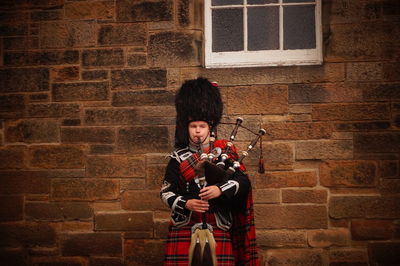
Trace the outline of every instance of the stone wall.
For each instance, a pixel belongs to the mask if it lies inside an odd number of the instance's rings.
[[[220,84],[225,104],[224,121],[234,121],[237,116],[243,116],[245,125],[256,130],[261,125],[268,133],[263,144],[267,173],[257,174],[258,150],[246,161],[254,192],[258,243],[263,265],[384,265],[400,263],[400,111],[399,0],[323,0],[324,65],[315,66],[209,69],[202,68],[202,1],[176,0],[40,0],[2,0],[0,5],[0,260],[2,265],[160,265],[168,222],[168,211],[157,197],[167,160],[164,155],[172,149],[175,111],[173,104],[173,93],[185,79],[204,76]],[[252,137],[240,130],[237,145],[242,148]],[[220,137],[227,137],[232,127],[221,127]]]

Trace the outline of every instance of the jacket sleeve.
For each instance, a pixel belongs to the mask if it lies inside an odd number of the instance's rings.
[[[241,198],[247,195],[250,188],[250,182],[246,174],[244,173],[239,169],[238,168],[235,172],[227,181],[216,184],[220,189],[222,193],[220,197],[223,199],[229,200],[234,198],[235,197]]]

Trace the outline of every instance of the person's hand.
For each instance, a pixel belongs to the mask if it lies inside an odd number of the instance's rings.
[[[205,187],[204,188],[200,190],[200,194],[199,195],[202,200],[208,200],[219,197],[222,193],[219,187],[218,187],[214,185],[213,186],[209,186]]]
[[[208,202],[204,200],[195,199],[191,199],[186,202],[186,208],[192,211],[194,211],[202,213],[206,212],[208,210],[209,206]]]

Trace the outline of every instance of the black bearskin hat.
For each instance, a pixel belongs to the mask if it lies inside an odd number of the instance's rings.
[[[187,146],[189,142],[188,133],[188,124],[192,121],[206,121],[210,126],[215,128],[220,122],[223,110],[223,105],[219,89],[216,84],[211,82],[204,78],[196,78],[198,79],[185,81],[176,94],[175,100],[176,114],[177,112],[176,120],[175,143],[175,147],[179,148]]]

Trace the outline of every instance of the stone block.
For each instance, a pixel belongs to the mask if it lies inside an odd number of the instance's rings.
[[[145,54],[129,54],[127,60],[128,66],[133,67],[137,67],[146,66],[147,62],[147,58]]]
[[[327,139],[331,138],[334,130],[333,126],[331,124],[323,122],[306,122],[302,123],[282,122],[275,122],[271,123],[266,123],[261,126],[267,130],[267,135],[263,136],[263,140],[297,140],[320,139]]]
[[[325,248],[333,246],[346,246],[349,244],[350,240],[350,233],[348,229],[343,228],[339,228],[337,229],[315,230],[308,231],[307,234],[308,244],[312,247],[321,248]]]
[[[2,23],[1,27],[0,28],[0,36],[11,36],[26,35],[28,32],[28,24],[26,23],[8,24]]]
[[[387,101],[400,100],[400,84],[398,83],[390,83],[386,84],[379,83],[375,84],[365,85],[362,91],[362,96],[364,101]]]
[[[91,177],[127,177],[131,178],[136,177],[145,177],[145,160],[140,157],[116,156],[88,156],[87,175]]]
[[[393,197],[389,196],[385,197],[377,196],[332,196],[329,201],[329,213],[330,217],[338,219],[339,218],[374,218],[391,219],[400,217],[400,197]]]
[[[58,20],[62,20],[63,18],[63,10],[61,9],[57,10],[49,10],[37,11],[33,11],[31,14],[31,20],[34,22],[51,21]]]
[[[21,249],[1,249],[0,252],[0,261],[5,265],[10,266],[14,266],[29,265],[26,257],[23,250]]]
[[[127,264],[139,265],[160,265],[163,263],[164,255],[164,247],[165,245],[163,240],[153,240],[135,239],[133,240],[125,240],[124,244],[124,248],[126,259]]]
[[[234,87],[222,88],[221,91],[225,105],[226,113],[231,114],[284,114],[288,112],[288,97],[287,86],[281,85],[270,85],[268,86],[248,86]]]
[[[4,64],[6,66],[26,66],[49,65],[58,65],[73,64],[77,64],[79,59],[79,52],[74,50],[66,50],[64,51],[50,51],[32,52],[34,51],[28,52],[5,52],[3,56]]]
[[[377,166],[376,162],[372,161],[360,161],[326,161],[321,164],[320,169],[320,181],[321,185],[328,187],[375,187],[378,181],[377,178]]]
[[[335,123],[335,125],[334,125],[337,131],[374,131],[378,130],[389,129],[390,127],[390,122],[380,122],[382,121],[377,122],[373,121],[375,122],[355,122]]]
[[[327,203],[327,191],[325,190],[321,190],[317,189],[313,190],[293,189],[285,189],[283,190],[282,191],[282,202],[285,203],[313,203],[322,204]]]
[[[353,142],[350,140],[319,140],[317,141],[300,141],[295,143],[295,156],[296,160],[317,160],[340,159],[353,159]]]
[[[95,230],[102,231],[140,231],[138,232],[147,231],[153,231],[153,212],[108,212],[106,213],[97,213],[95,217]]]
[[[146,168],[146,184],[148,189],[160,189],[162,185],[163,180],[165,173],[166,165],[148,165]]]
[[[392,238],[393,230],[393,223],[391,220],[361,219],[352,219],[351,222],[351,235],[353,240],[388,240]]]
[[[89,70],[85,71],[82,71],[82,79],[85,80],[101,80],[108,79],[108,71],[104,70]]]
[[[25,36],[23,37],[7,37],[3,39],[3,47],[4,51],[8,50],[12,51],[12,50],[16,51],[16,50],[20,51],[24,50],[37,49],[39,48],[39,39],[36,37]]]
[[[397,265],[400,260],[400,242],[396,241],[394,242],[372,242],[368,243],[368,245],[369,263],[373,265]]]
[[[118,23],[120,24],[106,25],[101,25],[99,30],[98,37],[98,43],[101,45],[105,45],[109,46],[116,45],[124,45],[141,46],[145,46],[147,41],[147,37],[146,26],[145,24],[137,23],[131,24],[133,23]]]
[[[143,22],[147,21],[151,22],[158,21],[168,21],[173,20],[173,10],[172,1],[168,0],[154,1],[143,0],[134,2],[127,0],[117,0],[116,2],[117,18],[116,16],[117,22]]]
[[[115,138],[113,130],[108,128],[94,128],[90,127],[86,128],[79,128],[76,127],[72,128],[61,128],[61,141],[64,143],[113,143]]]
[[[106,144],[104,145],[100,144],[98,145],[95,144],[90,146],[90,154],[109,154],[114,152],[114,147],[115,146]]]
[[[118,107],[141,106],[143,105],[148,106],[162,106],[173,105],[173,101],[174,97],[173,92],[169,91],[161,90],[146,90],[144,91],[129,91],[117,92],[113,93],[112,98],[112,105]],[[144,115],[143,119],[145,123],[147,121],[145,120],[153,118],[147,113],[140,112]]]
[[[257,174],[255,177],[255,186],[257,189],[264,188],[269,188],[292,187],[313,187],[317,185],[317,175],[315,171],[278,171],[274,172],[268,172],[265,174]]]
[[[90,257],[89,262],[91,266],[124,266],[124,264],[122,258],[116,257]]]
[[[142,127],[135,127],[123,128],[118,131],[117,144],[117,148],[121,151],[131,152],[136,154],[140,153],[155,152],[168,152],[171,147],[169,143],[169,131],[167,127],[163,126],[156,127],[148,126],[144,126]]]
[[[327,252],[322,249],[309,249],[303,248],[295,249],[271,249],[267,250],[265,259],[266,261],[266,265],[298,265],[316,266],[325,265],[329,265],[328,261]]]
[[[387,195],[391,194],[395,195],[399,193],[400,191],[400,179],[396,178],[392,178],[394,179],[382,179],[380,184],[379,185],[379,191],[383,194]]]
[[[341,248],[329,249],[329,256],[331,265],[346,265],[350,264],[357,265],[368,265],[368,256],[367,249],[363,247],[345,247]]]
[[[111,70],[111,85],[112,89],[133,89],[156,88],[162,88],[166,87],[167,83],[167,74],[166,70],[158,69],[140,69],[136,70],[127,69],[123,70]]]
[[[53,100],[56,101],[99,101],[108,99],[108,82],[86,82],[84,83],[61,83],[53,84],[52,90]]]
[[[139,211],[166,210],[166,208],[162,202],[159,195],[159,190],[148,190],[144,191],[127,191],[123,192],[122,197],[121,206],[122,204],[122,209],[127,210]]]
[[[14,248],[22,246],[25,247],[53,247],[56,243],[56,234],[53,229],[49,224],[43,223],[23,222],[25,223],[4,223],[0,224],[0,235],[2,236],[0,240],[0,247]]]
[[[16,171],[1,171],[0,173],[2,182],[2,186],[0,186],[0,194],[48,194],[50,191],[50,174],[45,171],[35,171],[20,170]]]
[[[354,82],[361,81],[379,81],[383,79],[383,64],[380,62],[358,62],[356,63],[348,63],[346,66],[346,76],[347,80]]]
[[[26,166],[24,152],[25,154],[25,148],[22,146],[9,146],[5,147],[0,147],[0,169],[18,169],[25,168]]]
[[[95,2],[86,0],[87,1],[69,2],[65,3],[64,7],[65,11],[65,18],[73,20],[91,20],[89,19],[103,20],[114,19],[115,5],[114,1],[110,0],[96,1]]]
[[[36,94],[30,94],[29,97],[29,102],[48,102],[49,100],[49,95],[46,93],[40,93]]]
[[[56,82],[71,81],[78,80],[79,78],[79,67],[77,66],[68,66],[66,67],[57,67],[51,68],[51,77],[52,81]]]
[[[32,117],[43,118],[47,117],[52,118],[67,117],[71,118],[72,117],[79,117],[80,111],[80,107],[78,104],[50,103],[38,103],[36,104],[30,104],[27,106],[26,115],[28,117]]]
[[[51,200],[80,200],[84,201],[103,200],[111,200],[119,198],[119,184],[118,180],[102,179],[53,179],[51,186]]]
[[[269,170],[283,170],[292,169],[293,165],[294,159],[293,145],[289,143],[276,143],[272,144],[264,144],[263,151],[265,163],[265,168]]]
[[[57,121],[53,120],[18,120],[14,122],[6,124],[5,137],[7,142],[14,142],[37,143],[44,143],[59,142],[60,137],[59,134],[59,126]]]
[[[123,179],[119,182],[121,182],[121,191],[132,190],[142,190],[146,188],[146,186],[145,179],[138,179],[134,178],[136,179]]]
[[[119,48],[114,48],[112,49],[104,49],[88,50],[84,50],[82,53],[82,65],[85,67],[100,67],[104,66],[111,67],[122,67],[124,64],[124,59],[123,50]]]
[[[56,203],[58,202],[27,202],[25,205],[25,213],[28,219],[33,219],[43,221],[49,221],[72,220],[82,220],[89,219],[93,218],[93,208],[88,203],[76,202]]]
[[[255,208],[255,218],[256,228],[261,229],[283,229],[281,228],[290,229],[327,229],[327,210],[325,206],[309,205],[276,205],[258,204]]]
[[[280,197],[280,191],[277,189],[255,189],[257,190],[253,190],[253,195],[254,203],[258,204],[259,203],[278,203],[281,201]]]
[[[81,124],[81,120],[79,119],[64,119],[62,122],[62,126],[80,126]]]
[[[197,66],[201,65],[200,58],[198,52],[200,48],[199,45],[199,37],[196,33],[171,32],[159,32],[149,36],[148,53],[148,61],[151,66],[162,66],[166,67],[170,66],[171,62],[174,62],[174,67],[191,66]]]
[[[257,230],[257,244],[262,247],[276,248],[287,247],[307,247],[306,233],[301,231],[287,230]]]
[[[6,196],[1,195],[0,198],[0,222],[3,222],[20,221],[24,219],[23,215],[24,201],[24,200],[23,196],[6,195]]]
[[[362,153],[391,152],[400,152],[400,133],[396,132],[383,132],[381,133],[355,133],[354,138],[354,151],[357,152]]]
[[[85,110],[85,124],[88,125],[130,125],[137,124],[140,118],[136,109],[116,108],[89,108]]]
[[[22,95],[1,95],[0,98],[0,113],[3,112],[19,112],[23,111],[25,107],[24,100],[24,96]]]
[[[34,92],[45,91],[49,90],[49,70],[46,68],[25,68],[23,69],[15,68],[0,69],[0,93],[19,92]]]
[[[96,45],[96,23],[93,21],[51,21],[53,22],[40,23],[40,44],[42,48],[64,48],[87,47],[91,47]]]
[[[388,178],[394,178],[398,177],[399,169],[399,161],[392,161],[388,160],[390,161],[381,161],[379,164],[379,172],[381,177]]]
[[[382,104],[379,103],[375,104],[334,104],[313,106],[312,112],[312,116],[313,120],[325,121],[329,121],[336,120],[340,121],[353,120],[351,121],[360,120],[384,120],[390,118],[390,106],[387,104]]]
[[[62,145],[58,146],[50,145],[41,145],[39,146],[33,146],[29,147],[29,153],[30,165],[34,167],[40,168],[53,169],[62,169],[83,168],[85,160],[84,150],[84,146],[70,145]]]
[[[61,252],[63,256],[121,256],[122,252],[122,239],[120,233],[79,233],[75,234],[65,234],[60,236],[61,244]]]

